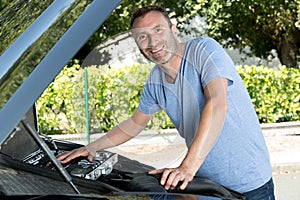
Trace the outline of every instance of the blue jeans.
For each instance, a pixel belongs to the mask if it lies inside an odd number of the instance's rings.
[[[251,191],[247,192],[243,194],[246,198],[246,200],[275,200],[274,190],[274,186],[272,178],[267,182],[267,183],[260,187]]]

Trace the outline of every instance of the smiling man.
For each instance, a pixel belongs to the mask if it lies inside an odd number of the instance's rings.
[[[154,12],[148,14],[145,16],[141,16],[131,23],[132,28],[132,32],[136,42],[144,56],[150,60],[162,66],[173,60],[175,55],[180,62],[181,56],[184,45],[180,43],[174,34],[177,30],[175,26],[165,19],[164,15],[158,15]],[[146,23],[144,18],[147,18]],[[155,23],[158,21],[160,23]]]
[[[79,156],[87,156],[89,160],[93,159],[96,151],[122,144],[140,133],[150,120],[154,113],[163,110],[168,114],[181,136],[185,139],[188,151],[182,162],[178,167],[153,170],[149,174],[161,174],[160,184],[164,186],[166,190],[178,188],[183,190],[195,176],[201,176],[212,180],[226,187],[244,194],[249,200],[274,200],[274,188],[272,178],[272,172],[268,152],[253,105],[241,78],[238,74],[232,61],[221,46],[214,40],[210,38],[196,38],[183,43],[177,38],[177,29],[171,22],[167,12],[159,6],[148,6],[137,10],[132,16],[131,27],[133,36],[142,54],[156,64],[153,68],[144,87],[143,94],[138,108],[131,118],[123,122],[110,131],[103,137],[98,139],[85,147],[77,149],[59,156],[58,159],[65,163]]]

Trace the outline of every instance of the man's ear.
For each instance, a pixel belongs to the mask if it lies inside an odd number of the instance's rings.
[[[177,36],[178,34],[178,30],[175,24],[172,24],[171,29],[174,35]]]

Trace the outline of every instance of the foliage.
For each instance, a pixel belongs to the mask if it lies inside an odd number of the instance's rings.
[[[299,24],[300,20],[299,11],[299,1],[292,1],[272,0],[268,1],[262,0],[235,0],[231,1],[221,0],[210,0],[206,5],[206,9],[205,16],[207,16],[207,21],[209,25],[208,34],[219,41],[224,41],[225,46],[236,48],[242,51],[246,46],[250,46],[250,53],[258,57],[265,58],[272,57],[273,55],[271,51],[275,49],[282,64],[291,67],[297,67],[297,55],[299,55],[300,41],[300,31]]]
[[[261,66],[258,67],[254,66],[245,66],[243,67],[239,67],[238,71],[242,78],[248,91],[254,105],[257,114],[261,123],[283,122],[288,121],[300,121],[300,73],[298,69],[292,69],[281,67],[280,70],[275,70]]]
[[[149,65],[133,65],[135,66],[112,69],[105,66],[87,68],[88,74],[88,95],[90,128],[91,132],[106,132],[123,120],[132,115],[138,105],[144,84],[151,68]],[[242,78],[249,93],[258,116],[261,123],[281,122],[288,121],[300,121],[300,70],[281,67],[280,70],[275,70],[261,66],[244,66],[237,68]],[[37,101],[37,107],[39,118],[39,124],[41,132],[49,134],[58,133],[81,133],[85,132],[85,91],[84,70],[76,63],[71,67],[66,67],[57,77],[54,81]],[[174,127],[170,120],[164,112],[158,112],[149,124],[147,129],[158,130]]]
[[[2,107],[34,69],[63,35],[77,18],[86,8],[88,5],[88,0],[82,1],[78,0],[73,2],[59,11],[59,15],[56,15],[50,19],[46,20],[42,23],[44,28],[37,29],[31,33],[33,36],[27,45],[22,45],[21,49],[13,51],[19,56],[11,56],[11,63],[12,67],[3,74],[6,77],[14,77],[1,80],[0,91],[0,107]],[[1,43],[0,48],[0,54],[3,54],[14,41],[21,36],[24,32],[49,6],[54,1],[26,0],[14,0],[7,6],[2,9],[0,15],[0,39]],[[20,44],[23,40],[19,40]]]
[[[34,0],[29,3],[28,4],[28,0],[11,1],[10,0],[6,1],[1,1],[0,4],[1,10],[0,8],[1,13],[0,24],[1,28],[0,31],[0,41],[1,39],[0,54],[1,54],[27,29],[31,24],[51,3],[51,1],[42,2],[37,0]]]
[[[0,0],[0,11],[10,4],[12,0]]]
[[[76,56],[77,59],[84,59],[91,50],[95,48],[95,46],[107,40],[111,37],[115,36],[128,31],[129,27],[131,14],[138,8],[147,5],[155,4],[163,6],[167,11],[171,13],[172,17],[177,19],[178,28],[183,31],[184,26],[196,13],[201,6],[206,1],[200,0],[179,0],[175,1],[165,0],[123,0],[120,5],[119,5],[102,25],[90,39],[87,43]]]
[[[207,34],[213,37],[220,42],[224,42],[225,46],[235,48],[249,55],[254,55],[261,58],[271,58],[275,55],[271,51],[275,49],[282,64],[291,67],[297,67],[297,57],[299,57],[300,37],[300,1],[291,1],[273,0],[269,1],[261,0],[235,0],[231,1],[223,0],[180,0],[176,1],[164,0],[140,0],[136,1],[130,0],[124,0],[110,16],[89,41],[83,50],[76,56],[81,56],[82,59],[98,44],[106,40],[110,37],[128,31],[130,18],[131,13],[136,9],[145,5],[156,4],[162,5],[169,12],[171,16],[177,20],[177,26],[180,31],[188,34],[198,32],[199,27],[193,27],[190,30],[184,29],[184,25],[189,24],[195,16],[201,16],[205,17],[208,24]],[[250,51],[245,51],[245,47],[250,47]]]
[[[43,93],[36,103],[36,106],[38,113],[39,129],[43,132],[50,134],[60,133],[65,132],[75,132],[77,126],[75,118],[76,114],[76,109],[74,109],[73,98],[75,91],[79,90],[84,91],[79,88],[79,84],[80,79],[77,78],[79,72],[80,65],[75,64],[69,68],[64,68],[61,72],[56,78]]]
[[[187,33],[196,32],[199,27],[194,27],[190,30],[184,29],[184,25],[189,24],[194,17],[199,15],[205,17],[209,26],[207,34],[213,37],[220,42],[224,42],[224,45],[244,51],[244,47],[250,47],[250,52],[244,52],[262,58],[272,58],[273,54],[271,50],[275,49],[282,64],[291,67],[297,67],[297,57],[299,57],[300,37],[300,0],[293,1],[291,0],[272,0],[268,1],[262,0],[234,0],[230,1],[224,0],[179,0],[175,1],[167,0],[123,0],[121,3],[78,53],[75,58],[83,60],[96,46],[111,37],[125,32],[129,30],[129,26],[130,16],[134,10],[145,5],[156,4],[162,5],[169,12],[171,16],[177,20],[177,25],[180,31]],[[13,0],[0,0],[0,11],[8,6]],[[10,19],[17,18],[21,15],[12,11]],[[64,19],[69,26],[73,20]],[[27,14],[33,15],[37,14],[33,7],[33,12]],[[24,22],[25,26],[32,21],[31,19]],[[87,0],[83,1],[79,4],[87,4]],[[78,11],[70,13],[77,16]],[[41,1],[37,1],[39,7]],[[12,37],[16,34],[12,32]]]
[[[115,69],[108,68],[107,66],[95,67],[91,67],[87,68],[88,74],[88,96],[90,127],[91,132],[104,132],[109,130],[122,121],[132,115],[138,106],[139,101],[145,81],[151,68],[149,65],[134,65],[134,66]],[[39,124],[41,132],[50,134],[59,133],[68,133],[73,132],[81,133],[85,131],[85,89],[84,70],[80,68],[78,64],[75,64],[71,67],[65,67],[65,68],[37,101],[37,107],[39,118]],[[154,129],[174,127],[164,112],[158,112],[148,125],[147,129]]]

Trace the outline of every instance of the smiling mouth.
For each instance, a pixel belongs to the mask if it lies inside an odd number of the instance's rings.
[[[155,54],[163,50],[163,45],[162,47],[153,49],[149,51],[153,54]]]
[[[149,51],[152,55],[156,57],[159,56],[161,56],[159,55],[163,52],[164,48],[164,44],[163,46],[156,48],[151,48]]]

